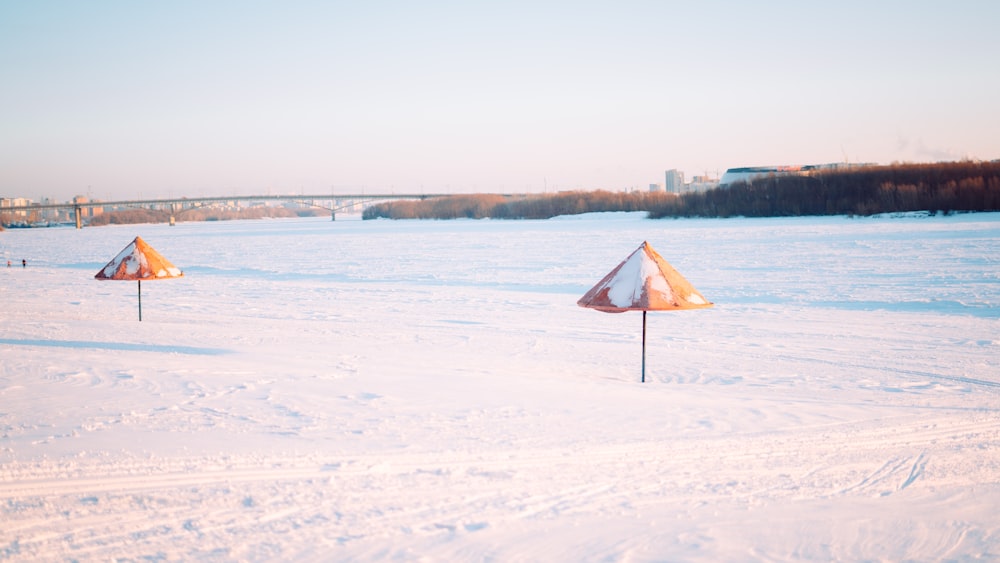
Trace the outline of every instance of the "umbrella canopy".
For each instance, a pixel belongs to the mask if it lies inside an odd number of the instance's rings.
[[[580,299],[577,305],[605,312],[618,313],[633,310],[649,311],[654,310],[671,310],[705,308],[713,305],[698,292],[690,283],[653,249],[645,240],[641,245]]]
[[[182,271],[175,266],[138,236],[128,245],[111,261],[100,270],[94,277],[99,280],[118,280],[137,281],[138,287],[139,322],[142,320],[141,305],[141,281],[182,277]]]
[[[643,312],[642,335],[642,381],[645,381],[646,312],[658,310],[680,310],[712,307],[713,303],[704,298],[693,286],[645,241],[639,247],[576,302],[581,307],[592,308],[603,312],[616,313],[635,310]]]
[[[127,246],[94,277],[100,280],[146,280],[182,277],[182,272],[139,237],[137,237]]]

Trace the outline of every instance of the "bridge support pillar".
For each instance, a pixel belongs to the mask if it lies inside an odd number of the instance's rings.
[[[75,225],[76,229],[82,229],[82,211],[81,207],[77,206],[74,209],[74,213]]]

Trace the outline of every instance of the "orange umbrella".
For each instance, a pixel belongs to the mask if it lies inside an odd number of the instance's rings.
[[[110,262],[101,269],[94,277],[99,280],[134,280],[138,281],[139,313],[139,321],[141,321],[141,281],[181,277],[183,273],[138,236],[127,246]]]
[[[639,247],[591,289],[577,302],[579,306],[596,309],[603,312],[618,313],[634,310],[642,310],[643,316],[642,359],[642,382],[645,378],[646,311],[655,310],[676,310],[706,308],[714,305],[706,299],[678,272],[645,241]]]

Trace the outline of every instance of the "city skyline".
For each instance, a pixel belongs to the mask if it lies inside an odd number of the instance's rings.
[[[665,170],[719,176],[730,167],[839,162],[923,162],[999,158],[1000,75],[992,70],[1000,43],[991,26],[1000,19],[1000,5],[978,2],[949,3],[845,2],[823,7],[773,1],[762,7],[731,3],[624,2],[610,7],[594,3],[526,2],[486,5],[434,2],[412,5],[390,2],[269,5],[226,2],[155,5],[103,2],[82,4],[66,2],[0,4],[0,197],[67,200],[77,195],[105,199],[373,190],[408,192],[505,192],[638,188],[664,182]]]

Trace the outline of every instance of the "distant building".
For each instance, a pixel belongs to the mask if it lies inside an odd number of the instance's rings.
[[[720,181],[720,186],[727,186],[739,182],[751,182],[756,179],[763,178],[770,176],[800,174],[802,170],[802,166],[761,166],[757,167],[740,167],[727,169]]]
[[[690,183],[685,183],[683,173],[675,169],[666,170],[664,190],[668,193],[677,194],[681,194],[706,191],[718,187],[719,183],[718,179],[713,178],[707,175],[694,175]]]
[[[681,194],[684,189],[684,173],[675,169],[665,171],[665,181],[664,188],[667,193]]]
[[[821,171],[838,170],[874,166],[874,163],[831,163],[827,164],[767,166],[729,168],[719,182],[719,186],[727,186],[737,182],[751,182],[756,179],[772,176],[791,175],[809,175],[815,172]]]
[[[651,183],[650,185],[649,183],[649,192],[659,192],[663,191],[663,190],[660,184],[655,183]]]
[[[81,208],[81,216],[91,218],[102,214],[104,210],[103,206],[89,206]],[[72,201],[72,203],[79,204],[92,203],[86,196],[75,196]]]
[[[67,220],[71,217],[71,214],[65,211],[61,211],[58,209],[46,209],[41,212],[41,219],[46,221],[55,222]],[[40,203],[43,205],[58,205],[59,202],[47,197],[41,199]]]
[[[707,175],[697,175],[692,177],[692,182],[685,186],[687,192],[704,192],[719,187],[720,181],[716,178],[712,178]]]
[[[32,201],[24,198],[0,198],[0,211],[5,207],[20,207],[32,205]],[[28,217],[28,212],[25,210],[18,210],[16,211],[5,212],[11,217],[24,218]]]

